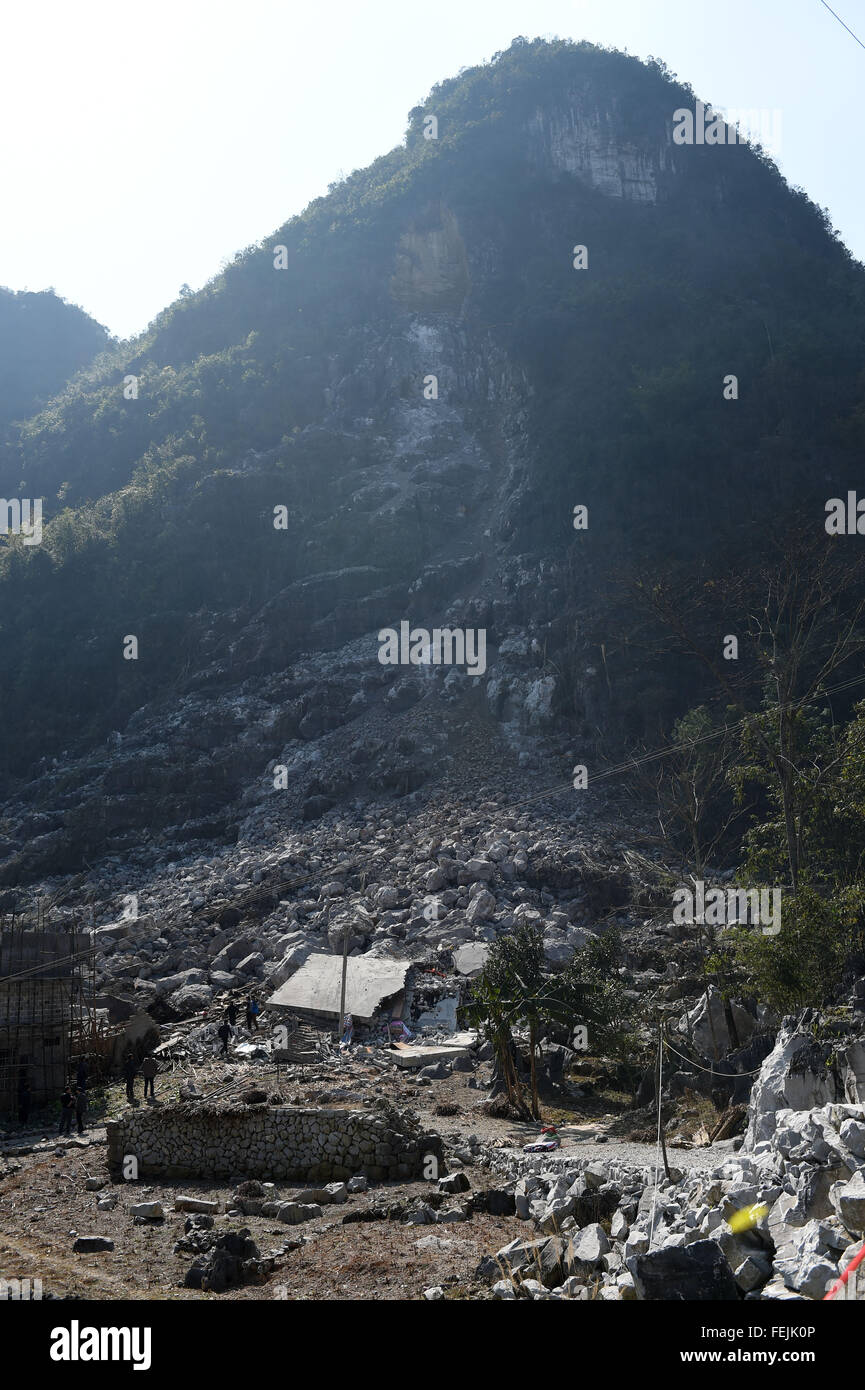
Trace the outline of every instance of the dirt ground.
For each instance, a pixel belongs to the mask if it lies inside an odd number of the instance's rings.
[[[474,1277],[480,1259],[531,1229],[515,1218],[476,1213],[465,1221],[413,1226],[393,1218],[343,1222],[344,1216],[428,1198],[434,1182],[372,1183],[368,1192],[351,1196],[346,1204],[323,1206],[321,1217],[297,1226],[256,1216],[217,1217],[216,1231],[248,1228],[263,1256],[276,1256],[276,1268],[267,1283],[214,1294],[183,1288],[184,1275],[196,1256],[188,1251],[173,1253],[174,1243],[183,1236],[186,1213],[174,1211],[174,1198],[181,1193],[219,1201],[222,1214],[235,1187],[227,1182],[113,1182],[107,1173],[104,1119],[120,1113],[127,1103],[121,1086],[114,1085],[94,1094],[95,1126],[81,1139],[58,1141],[50,1125],[27,1136],[8,1133],[7,1143],[31,1144],[42,1135],[50,1136],[34,1153],[0,1157],[0,1277],[42,1279],[43,1295],[89,1299],[418,1299],[429,1286],[442,1285],[448,1298],[489,1298],[488,1283]],[[494,1118],[478,1108],[486,1091],[469,1085],[469,1076],[457,1073],[425,1086],[407,1074],[360,1067],[338,1075],[343,1084],[354,1079],[360,1099],[374,1092],[414,1108],[424,1126],[455,1142],[475,1135],[482,1144],[517,1149],[538,1135],[539,1126]],[[575,1099],[567,1085],[544,1105],[544,1119],[562,1125],[563,1150],[581,1157],[598,1152],[649,1161],[650,1148],[616,1140],[629,1098],[609,1091]],[[358,1099],[321,1102],[335,1073],[322,1066],[280,1083],[287,1100],[357,1106]],[[135,1224],[130,1207],[147,1200],[161,1202],[167,1215],[161,1223]],[[78,1254],[71,1249],[77,1235],[101,1235],[114,1240],[114,1251]],[[465,1168],[474,1192],[501,1184],[495,1174],[477,1165]],[[225,1066],[215,1062],[200,1070],[201,1081],[224,1086]],[[172,1077],[159,1078],[156,1094],[172,1100]],[[114,1210],[98,1211],[96,1201],[109,1192],[118,1198]],[[289,1200],[301,1184],[278,1184],[276,1196]],[[102,1180],[100,1191],[87,1190],[87,1178]],[[282,1253],[284,1245],[303,1239],[302,1247]],[[261,1085],[263,1072],[256,1068],[248,1074]]]
[[[379,1183],[343,1204],[322,1208],[322,1217],[294,1228],[265,1217],[217,1217],[216,1230],[247,1228],[264,1256],[302,1237],[305,1246],[278,1257],[276,1270],[267,1284],[228,1290],[218,1296],[182,1288],[183,1276],[195,1257],[189,1251],[172,1254],[174,1243],[183,1235],[186,1213],[173,1211],[175,1197],[181,1193],[219,1202],[223,1213],[233,1190],[228,1184],[185,1180],[181,1183],[112,1183],[106,1172],[104,1143],[95,1142],[87,1149],[67,1149],[64,1154],[42,1153],[11,1160],[20,1170],[0,1181],[0,1270],[5,1278],[40,1278],[44,1294],[91,1299],[181,1298],[418,1299],[429,1285],[449,1283],[454,1295],[485,1292],[473,1276],[480,1258],[513,1239],[523,1225],[515,1219],[476,1214],[466,1222],[407,1227],[398,1220],[365,1221],[342,1225],[343,1215],[429,1195],[430,1183]],[[165,1221],[136,1226],[130,1210],[135,1203],[158,1200],[164,1205]],[[114,1240],[114,1250],[89,1254],[73,1252],[75,1235],[101,1235]],[[97,1199],[108,1191],[117,1194],[117,1205],[112,1211],[97,1211]],[[491,1184],[490,1175],[476,1169],[471,1176],[474,1191]],[[278,1184],[278,1197],[289,1199],[300,1185]],[[85,1190],[88,1176],[105,1180],[100,1192]]]

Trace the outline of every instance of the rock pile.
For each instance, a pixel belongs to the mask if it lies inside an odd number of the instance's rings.
[[[777,1110],[771,1138],[731,1152],[721,1165],[684,1174],[671,1168],[671,1180],[617,1161],[517,1158],[502,1153],[490,1155],[492,1164],[509,1174],[517,1216],[532,1224],[539,1236],[514,1241],[483,1262],[480,1272],[492,1280],[496,1297],[599,1297],[603,1300],[652,1299],[822,1299],[865,1239],[865,1109],[859,1104],[831,1104],[816,1110]]]
[[[584,853],[595,863],[612,857],[602,846],[601,829],[576,835],[573,813],[566,807],[559,821],[533,813],[509,814],[505,804],[484,811],[451,802],[416,810],[410,821],[387,806],[329,825],[286,832],[284,825],[256,822],[238,846],[160,864],[151,871],[129,856],[121,878],[115,864],[94,869],[78,904],[73,891],[67,913],[79,915],[95,903],[95,969],[98,989],[134,1000],[137,1007],[159,1009],[159,1016],[184,1018],[204,1010],[221,991],[254,989],[262,996],[283,984],[313,952],[329,952],[347,922],[351,927],[350,953],[401,954],[415,960],[436,953],[447,959],[462,945],[488,943],[523,919],[541,926],[548,962],[559,966],[589,938],[596,914],[608,907],[610,894],[625,906],[620,864],[611,864],[609,880],[586,868]],[[133,896],[138,916],[119,916],[120,905]]]
[[[276,1266],[273,1258],[262,1258],[258,1247],[252,1239],[248,1227],[235,1232],[230,1231],[216,1236],[207,1231],[197,1234],[196,1241],[199,1248],[205,1248],[205,1252],[197,1257],[187,1272],[184,1282],[185,1287],[219,1293],[228,1288],[244,1284],[265,1282]]]

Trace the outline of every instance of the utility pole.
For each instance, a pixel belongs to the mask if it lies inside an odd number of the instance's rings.
[[[350,925],[347,921],[344,926],[343,937],[341,992],[338,1031],[340,1037],[343,1031],[345,1012],[348,948],[350,933]]]
[[[658,1020],[658,1047],[657,1070],[657,1092],[659,1131],[666,1179],[671,1180],[670,1170],[667,1155],[662,1115],[662,1061],[664,1040],[663,1035],[663,1022],[659,1013]]]

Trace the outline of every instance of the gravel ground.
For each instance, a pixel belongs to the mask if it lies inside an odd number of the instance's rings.
[[[645,1143],[609,1141],[605,1143],[589,1140],[583,1140],[569,1143],[565,1139],[560,1150],[548,1155],[523,1155],[519,1149],[501,1150],[511,1156],[536,1159],[537,1171],[553,1171],[576,1160],[595,1160],[624,1162],[636,1168],[654,1168],[656,1153],[655,1145]],[[668,1159],[671,1169],[710,1171],[732,1156],[732,1150],[726,1146],[713,1145],[692,1149],[668,1148]],[[663,1175],[663,1164],[661,1160],[660,1170]]]

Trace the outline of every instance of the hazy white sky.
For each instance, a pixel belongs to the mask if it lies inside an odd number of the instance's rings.
[[[828,211],[853,254],[865,260],[865,208],[859,92],[865,82],[865,53],[818,0],[377,0],[319,0],[150,0],[140,5],[109,0],[5,0],[0,26],[0,283],[15,289],[52,287],[122,337],[138,332],[188,283],[198,289],[237,250],[262,239],[336,180],[401,142],[408,112],[437,82],[506,48],[516,35],[581,38],[661,58],[704,99],[722,108],[760,108],[782,112],[781,171]],[[834,0],[832,7],[865,43],[865,0]]]

